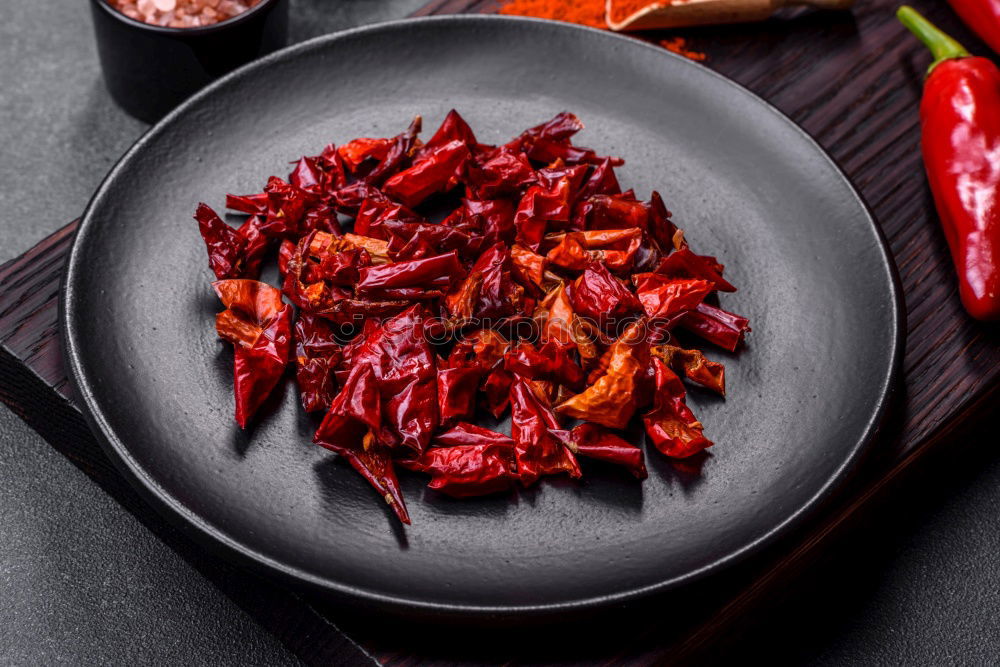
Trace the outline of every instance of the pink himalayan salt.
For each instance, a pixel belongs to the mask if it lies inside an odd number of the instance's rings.
[[[209,25],[229,19],[259,4],[263,0],[106,0],[110,5],[130,18],[155,25],[178,28],[187,28]]]

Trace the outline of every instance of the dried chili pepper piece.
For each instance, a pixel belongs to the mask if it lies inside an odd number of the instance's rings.
[[[625,468],[638,479],[645,479],[648,475],[644,461],[644,453],[641,449],[596,424],[585,422],[568,431],[555,430],[551,432],[577,455],[621,466]]]
[[[454,250],[443,254],[421,259],[362,268],[359,272],[359,280],[355,287],[357,293],[361,295],[376,289],[418,287],[427,289],[440,288],[448,288],[452,282],[462,278],[466,272]]]
[[[713,290],[713,283],[706,280],[692,279],[673,279],[654,273],[634,274],[633,279],[636,285],[637,296],[647,315],[652,319],[667,319],[679,313],[695,309]]]
[[[448,447],[485,444],[490,444],[513,447],[513,441],[510,437],[492,430],[467,422],[458,422],[449,429],[436,435],[433,444],[438,447]]]
[[[429,449],[417,460],[401,462],[407,469],[431,474],[432,479],[427,487],[456,498],[464,498],[488,495],[509,490],[517,477],[510,470],[513,464],[513,448],[489,444],[481,444]]]
[[[381,224],[389,240],[387,251],[392,260],[396,262],[420,258],[417,246],[430,249],[428,256],[454,250],[464,259],[477,259],[483,246],[483,237],[468,234],[458,229],[440,224],[416,222],[405,222],[397,220],[387,220]]]
[[[551,340],[575,345],[582,359],[586,362],[594,360],[598,355],[597,348],[571,304],[565,285],[560,282],[557,287],[553,288],[537,306],[534,316],[540,327],[540,339],[544,342]]]
[[[259,230],[260,219],[255,216],[248,218],[240,228],[234,229],[226,223],[206,204],[200,202],[194,216],[199,224],[199,229],[207,247],[210,268],[219,280],[238,278],[255,278],[259,276],[261,261],[270,243]]]
[[[372,160],[379,162],[385,160],[393,144],[392,138],[357,138],[337,148],[337,155],[347,169],[353,173],[357,173],[362,165],[367,161]]]
[[[578,478],[582,475],[579,466],[573,454],[550,432],[560,428],[557,418],[550,408],[542,402],[524,378],[514,376],[510,391],[511,419],[511,431],[514,442],[518,477],[524,487],[531,486],[542,476],[566,473],[572,478]]]
[[[656,268],[655,273],[672,278],[692,278],[706,280],[712,283],[715,290],[726,292],[736,292],[736,288],[722,277],[722,267],[713,257],[694,254],[690,249],[685,247],[678,250],[665,257]]]
[[[394,138],[384,158],[365,176],[364,181],[368,183],[379,184],[398,172],[402,166],[408,159],[416,147],[417,137],[422,127],[422,120],[420,116],[416,116],[406,130]]]
[[[546,258],[519,244],[514,244],[511,248],[512,273],[522,286],[536,288],[543,291],[549,281],[546,276],[547,262]]]
[[[496,320],[511,315],[520,310],[523,298],[523,288],[514,282],[511,276],[511,263],[510,254],[503,242],[498,242],[482,254],[473,266],[471,273],[481,275],[482,279],[474,315],[485,320]]]
[[[271,176],[264,190],[267,197],[267,206],[260,228],[261,232],[271,237],[296,236],[301,232],[300,226],[305,216],[310,197],[308,193],[277,177]]]
[[[426,448],[439,421],[438,409],[436,357],[425,336],[426,311],[418,304],[411,306],[370,331],[359,346],[345,351],[345,363],[351,365],[368,363],[373,367],[381,394],[384,398],[383,410],[385,426],[378,434],[379,440],[387,445],[414,451],[418,454]]]
[[[410,207],[418,205],[433,194],[450,190],[458,184],[465,166],[470,157],[469,149],[464,142],[456,140],[448,143],[417,159],[411,167],[394,175],[386,181],[384,188],[386,194]]]
[[[550,340],[537,349],[529,343],[523,342],[513,347],[505,356],[505,369],[528,379],[540,379],[553,381],[577,391],[582,390],[585,377],[583,371],[569,354],[576,347],[571,344]]]
[[[266,192],[252,195],[240,195],[226,194],[226,208],[251,215],[266,214],[268,201]]]
[[[498,433],[469,424],[462,423],[439,435],[434,443],[446,445],[429,448],[416,460],[400,462],[406,468],[431,474],[432,478],[428,486],[447,495],[460,498],[486,495],[508,490],[516,479],[513,440]]]
[[[587,179],[583,184],[578,197],[582,200],[586,200],[595,195],[612,195],[621,194],[621,188],[613,167],[612,158],[605,158],[603,161],[595,165]]]
[[[556,406],[556,413],[600,424],[612,428],[622,429],[626,426],[637,408],[637,387],[649,359],[648,344],[645,337],[646,320],[642,319],[632,324],[609,349],[607,368],[587,389]]]
[[[479,144],[472,129],[465,120],[455,109],[451,109],[434,134],[419,150],[418,157],[434,151],[442,146],[453,141],[459,141],[465,144],[474,155],[491,150],[493,147]]]
[[[475,411],[475,402],[478,389],[483,373],[481,369],[473,367],[466,367],[444,368],[439,367],[437,373],[437,390],[440,424],[452,424],[457,421],[473,419]]]
[[[515,235],[515,209],[513,204],[505,199],[463,199],[462,208],[456,211],[456,218],[446,220],[444,224],[451,226],[455,226],[482,234],[483,238],[483,247],[489,247],[500,241],[507,243],[513,242]]]
[[[295,322],[294,330],[295,334],[296,377],[303,409],[307,412],[313,412],[329,408],[336,393],[336,385],[334,372],[341,360],[341,347],[338,343],[335,329],[327,320],[308,313],[300,313]]]
[[[664,455],[674,458],[687,458],[711,446],[712,442],[704,437],[702,426],[685,402],[686,393],[680,380],[660,359],[653,357],[652,362],[655,369],[656,390],[653,409],[642,417],[647,434],[654,445]]]
[[[314,442],[341,455],[370,483],[392,508],[403,523],[409,524],[410,520],[394,469],[389,448],[379,441],[376,434],[381,428],[380,396],[374,371],[371,365],[362,363],[354,366],[343,387],[333,401],[329,410],[314,436]]]
[[[497,367],[490,371],[482,385],[485,407],[494,418],[499,419],[506,411],[510,403],[510,393],[514,378],[513,374],[501,367]]]
[[[217,317],[217,331],[221,337],[234,343],[234,385],[236,422],[243,428],[276,385],[283,373],[288,360],[291,346],[291,308],[282,303],[280,291],[264,283],[246,279],[233,279],[213,282],[216,293],[227,309]]]
[[[571,214],[570,197],[570,182],[566,177],[548,187],[541,185],[530,186],[521,199],[514,217],[514,224],[516,231],[516,241],[536,252],[545,236],[549,222],[568,222]]]
[[[467,180],[467,184],[479,199],[489,199],[517,193],[522,189],[537,182],[538,178],[527,157],[522,153],[502,149],[480,165],[471,167]]]
[[[375,191],[369,196],[364,198],[359,207],[356,214],[352,233],[362,236],[388,240],[384,225],[387,221],[410,222],[425,222],[421,217],[404,205],[392,201],[379,191]]]
[[[686,378],[725,397],[725,368],[723,364],[708,360],[701,351],[694,349],[687,349],[668,344],[651,347],[651,354],[661,359],[666,365],[677,373],[683,373]]]
[[[651,236],[660,248],[666,251],[671,248],[679,250],[685,246],[683,234],[671,220],[671,214],[657,191],[653,191],[648,206],[650,215],[648,228]]]
[[[680,326],[719,346],[734,352],[744,338],[745,334],[751,331],[748,319],[702,302],[693,310],[685,314],[680,320]]]
[[[589,318],[603,329],[628,320],[636,313],[641,311],[642,307],[636,296],[617,278],[613,276],[603,264],[591,263],[573,283],[569,294],[573,310],[578,314]]]
[[[546,257],[549,262],[567,269],[583,271],[590,263],[601,263],[611,270],[626,271],[631,268],[642,241],[642,230],[637,227],[627,229],[615,229],[593,230],[553,235],[545,240],[557,244],[548,251]]]

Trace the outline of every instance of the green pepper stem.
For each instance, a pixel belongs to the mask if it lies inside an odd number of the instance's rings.
[[[896,15],[900,22],[924,43],[930,50],[935,59],[929,67],[927,73],[930,74],[937,65],[946,60],[970,56],[969,52],[958,42],[938,28],[910,6],[904,5],[897,10]]]

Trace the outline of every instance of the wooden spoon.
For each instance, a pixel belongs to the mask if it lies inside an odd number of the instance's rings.
[[[653,0],[646,6],[618,22],[612,20],[613,15],[612,8],[615,0],[606,0],[606,22],[613,31],[625,31],[683,27],[701,25],[747,22],[764,20],[779,8],[787,6],[809,6],[821,9],[842,10],[851,7],[855,0]]]

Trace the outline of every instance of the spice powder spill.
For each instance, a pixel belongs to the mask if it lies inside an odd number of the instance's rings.
[[[524,16],[574,23],[595,28],[607,30],[608,26],[605,18],[606,0],[511,0],[501,6],[498,14]],[[662,47],[696,61],[706,61],[707,54],[689,49],[685,38],[676,36],[671,38],[655,41]],[[647,0],[620,0],[613,4],[613,16],[619,21],[654,3]]]

